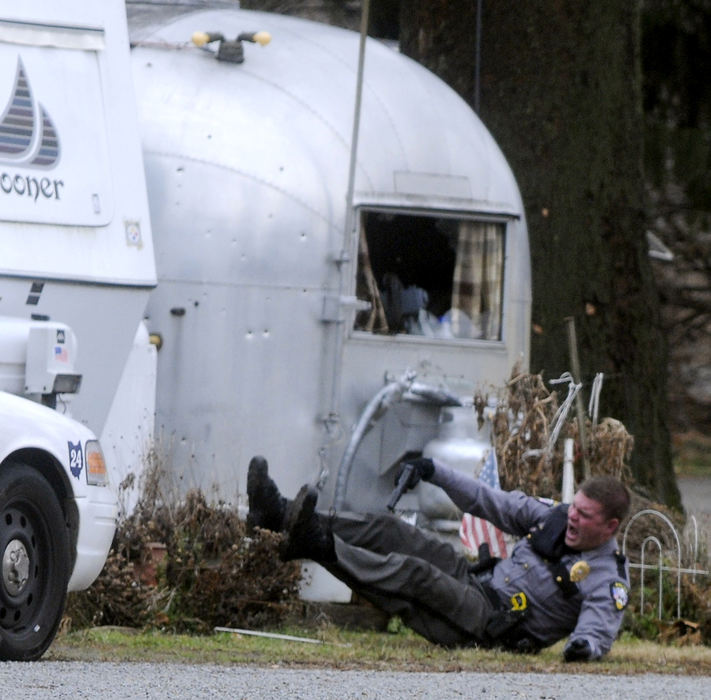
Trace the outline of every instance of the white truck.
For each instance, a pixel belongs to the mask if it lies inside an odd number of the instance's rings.
[[[126,367],[139,367],[150,380],[155,353],[141,324],[145,304],[156,277],[131,75],[125,8],[122,0],[52,2],[48,0],[27,0],[20,3],[1,0],[0,11],[0,659],[31,660],[39,658],[52,641],[61,618],[67,592],[88,587],[102,570],[117,522],[116,470],[107,467],[125,443],[138,450],[137,430],[152,431],[152,402],[147,405],[149,426],[138,426],[144,405],[116,406],[116,396],[125,396],[136,377],[127,378]],[[106,461],[97,437],[110,442]]]

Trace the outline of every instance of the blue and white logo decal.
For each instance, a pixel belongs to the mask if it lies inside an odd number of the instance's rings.
[[[53,122],[43,105],[34,101],[31,88],[21,59],[18,56],[16,74],[12,90],[4,112],[0,118],[0,163],[6,163],[33,168],[48,169],[55,167],[60,157],[60,147],[59,138]]]
[[[84,466],[84,456],[81,441],[75,444],[71,442],[68,442],[69,456],[69,462],[71,474],[76,478],[79,479],[79,478]]]

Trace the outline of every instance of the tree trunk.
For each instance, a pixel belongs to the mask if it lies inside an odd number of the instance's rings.
[[[481,116],[508,158],[523,194],[530,235],[533,275],[531,369],[553,379],[571,368],[566,318],[575,318],[583,381],[588,388],[595,372],[605,372],[605,381],[601,397],[601,414],[621,419],[636,440],[631,465],[636,478],[657,499],[678,507],[680,498],[672,468],[666,398],[667,351],[660,323],[659,302],[649,261],[645,233],[641,91],[639,63],[639,3],[635,0],[599,0],[593,4],[576,0],[483,0],[480,76]],[[474,105],[477,2],[470,0],[414,0],[401,6],[401,49],[440,75]]]

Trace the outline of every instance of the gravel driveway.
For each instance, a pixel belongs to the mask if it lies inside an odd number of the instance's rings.
[[[692,700],[709,697],[710,678],[662,675],[615,676],[554,674],[410,673],[396,672],[272,669],[207,665],[40,661],[28,664],[0,663],[0,686],[3,697],[16,696],[26,700],[52,698],[99,698],[103,700],[122,698],[200,698],[316,700],[329,699],[347,700],[439,698],[533,699],[596,698],[614,699],[683,697]]]

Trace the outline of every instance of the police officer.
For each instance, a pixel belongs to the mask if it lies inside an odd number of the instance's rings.
[[[431,641],[446,646],[487,646],[534,652],[569,635],[563,654],[566,661],[597,659],[609,651],[616,637],[628,599],[629,583],[626,561],[620,553],[614,536],[629,509],[629,493],[619,480],[609,477],[594,477],[583,483],[570,506],[551,504],[516,491],[508,492],[494,489],[434,459],[415,459],[407,487],[412,488],[422,479],[441,487],[461,510],[486,519],[504,531],[521,537],[509,558],[486,560],[475,565],[434,535],[388,514],[369,516],[348,513],[325,515],[316,513],[317,491],[305,485],[292,502],[286,501],[268,475],[266,460],[256,456],[250,463],[247,486],[250,510],[247,524],[285,532],[280,551],[283,560],[307,558],[318,562],[360,595],[388,613],[399,615],[407,626]]]

